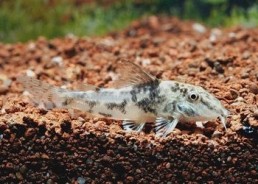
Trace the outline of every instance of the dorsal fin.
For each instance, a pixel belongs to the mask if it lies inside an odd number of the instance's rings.
[[[157,78],[153,76],[145,71],[139,66],[127,60],[124,59],[118,62],[117,71],[119,75],[119,77],[114,83],[114,87],[117,88],[130,86],[134,86],[142,84],[150,83],[155,81],[156,79]]]

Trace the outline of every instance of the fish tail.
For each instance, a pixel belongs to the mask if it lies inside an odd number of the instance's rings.
[[[45,108],[50,109],[56,107],[60,107],[64,106],[65,98],[63,94],[63,93],[65,90],[66,89],[59,88],[49,84],[41,81],[35,78],[30,77],[26,76],[22,76],[18,78],[17,77],[17,81],[23,85],[24,89],[30,93],[33,96],[32,101],[33,101],[38,104],[43,105]]]

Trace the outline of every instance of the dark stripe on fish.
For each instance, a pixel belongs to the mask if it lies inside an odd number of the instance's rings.
[[[206,106],[208,109],[213,110],[215,109],[210,105],[210,104],[206,102],[201,98],[200,100],[202,104]]]
[[[189,117],[193,116],[197,116],[198,114],[191,108],[183,108],[183,107],[179,105],[177,106],[180,111],[184,113]]]
[[[127,101],[125,99],[123,102],[119,104],[115,103],[107,103],[106,105],[107,109],[114,110],[112,109],[116,109],[120,111],[124,114],[126,114],[125,107],[127,105]]]

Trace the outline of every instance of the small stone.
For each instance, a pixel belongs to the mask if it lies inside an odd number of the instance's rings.
[[[58,66],[62,66],[63,64],[63,58],[60,56],[56,56],[55,58],[54,56],[51,60],[51,62],[58,65]]]
[[[236,33],[235,32],[232,32],[228,33],[228,36],[231,38],[235,38],[236,37]]]
[[[251,55],[252,54],[248,51],[245,51],[242,56],[243,59],[248,59]]]
[[[20,167],[19,171],[23,174],[25,174],[28,169],[26,169],[28,168],[24,165]]]
[[[16,176],[18,180],[23,180],[23,177],[21,173],[20,172],[16,172]]]
[[[212,42],[212,43],[216,42],[217,38],[217,36],[213,34],[211,34],[209,38],[210,42]]]
[[[251,174],[255,176],[257,174],[256,170],[251,170]]]
[[[141,173],[141,170],[140,169],[136,169],[136,173]]]
[[[132,182],[134,181],[134,178],[131,176],[127,176],[127,179],[126,177],[127,181]]]
[[[12,81],[12,80],[9,79],[6,75],[0,74],[0,94],[3,94],[7,92]]]
[[[149,21],[151,28],[156,29],[158,29],[160,25],[158,18],[155,16],[151,16],[149,19]]]
[[[230,155],[227,159],[228,163],[229,162],[233,159],[232,158]]]
[[[218,172],[214,171],[213,170],[212,174],[215,178],[216,177],[220,174]]]
[[[254,128],[253,128],[250,126],[243,126],[243,129],[244,133],[248,134],[252,134],[254,132]]]
[[[200,121],[196,121],[196,125],[197,127],[202,129],[205,128],[203,124],[204,123]]]
[[[47,182],[47,184],[54,184],[54,181],[52,179],[48,179]]]
[[[41,156],[42,159],[49,159],[49,156],[46,154],[44,152]]]
[[[86,179],[82,177],[78,177],[77,180],[78,184],[85,184],[86,180]]]
[[[217,131],[217,130],[213,132],[212,136],[213,138],[216,137],[220,137],[223,133],[219,131]]]
[[[169,169],[171,165],[169,162],[165,165],[166,169]]]
[[[31,137],[36,134],[36,130],[33,128],[28,128],[26,132],[25,133],[25,137]]]
[[[199,23],[194,23],[192,26],[193,30],[194,30],[199,33],[205,33],[206,32],[206,28],[204,26]]]
[[[29,51],[34,51],[36,48],[36,44],[33,42],[29,43],[28,43],[27,47]]]
[[[0,86],[0,94],[4,94],[8,92],[8,88],[3,86]]]
[[[258,109],[256,109],[253,114],[253,117],[257,119],[258,119]]]
[[[7,58],[11,55],[10,54],[7,50],[3,50],[1,47],[0,52],[0,58]]]
[[[30,70],[26,70],[26,75],[29,77],[35,77],[36,75],[34,71]]]
[[[249,86],[250,92],[252,92],[254,94],[258,94],[258,85],[254,83],[251,83]]]
[[[235,99],[239,96],[239,92],[237,90],[231,89],[230,88],[231,99]]]
[[[242,72],[244,73],[241,73],[241,78],[244,79],[248,78],[249,76],[250,75],[246,72]]]

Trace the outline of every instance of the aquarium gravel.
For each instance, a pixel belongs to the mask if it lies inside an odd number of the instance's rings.
[[[258,28],[247,28],[213,29],[204,27],[201,32],[193,27],[194,22],[185,22],[172,18],[150,17],[142,20],[133,22],[130,27],[121,32],[115,32],[104,37],[82,38],[70,35],[64,38],[58,38],[50,40],[41,37],[36,40],[25,43],[9,44],[0,44],[0,183],[154,183],[258,183],[258,114],[258,49]],[[201,127],[191,123],[178,123],[174,131],[165,138],[156,137],[151,123],[147,124],[141,133],[127,133],[122,128],[122,122],[109,119],[94,117],[86,113],[77,111],[72,114],[66,109],[58,109],[46,110],[31,103],[22,87],[17,81],[19,77],[25,74],[57,86],[70,89],[83,89],[83,84],[89,83],[101,87],[110,87],[116,78],[116,64],[121,58],[126,58],[144,68],[159,79],[175,80],[201,86],[216,96],[230,112],[227,122],[227,132],[219,120],[208,122]]]

